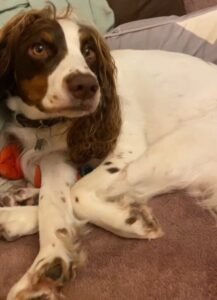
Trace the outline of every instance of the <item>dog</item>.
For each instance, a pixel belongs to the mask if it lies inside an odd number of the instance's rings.
[[[60,289],[66,281],[72,277],[84,258],[80,242],[86,223],[92,223],[123,237],[145,239],[159,238],[163,235],[163,231],[148,204],[148,200],[156,195],[179,189],[185,189],[191,194],[204,199],[200,204],[215,214],[217,210],[216,183],[217,141],[217,91],[216,87],[217,69],[215,65],[187,55],[154,50],[145,51],[129,50],[109,51],[108,47],[96,29],[81,22],[71,12],[59,18],[53,8],[49,7],[41,11],[34,10],[15,17],[2,30],[0,36],[0,91],[9,93],[6,103],[14,117],[6,124],[4,132],[6,141],[16,140],[22,150],[20,160],[25,178],[31,183],[35,184],[35,167],[40,166],[42,176],[40,188],[22,188],[14,192],[20,202],[39,194],[39,205],[0,207],[0,226],[2,236],[9,240],[40,231],[40,250],[31,267],[9,292],[8,300],[46,299],[55,300],[60,298]],[[78,180],[78,170],[82,165],[96,163],[97,167],[87,175]]]

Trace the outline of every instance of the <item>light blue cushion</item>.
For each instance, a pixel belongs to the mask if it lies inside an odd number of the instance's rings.
[[[109,30],[114,24],[114,15],[112,10],[109,6],[106,0],[50,0],[55,5],[58,10],[62,10],[67,7],[68,3],[77,10],[77,14],[82,18],[91,22],[95,24],[98,29],[103,33]],[[21,11],[28,10],[33,8],[37,9],[41,9],[47,5],[47,0],[0,0],[0,27],[2,27],[8,20]]]

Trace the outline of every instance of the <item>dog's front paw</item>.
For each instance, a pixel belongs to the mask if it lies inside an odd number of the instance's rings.
[[[116,220],[115,216],[113,216],[113,220],[111,223],[110,231],[111,231],[120,236],[128,238],[145,239],[154,239],[162,237],[164,233],[156,218],[153,214],[151,209],[145,203],[134,201],[129,196],[123,195],[120,200],[116,199],[115,205],[119,207],[119,217],[118,215],[119,220]]]
[[[61,289],[64,283],[74,277],[77,269],[84,261],[85,256],[80,246],[79,232],[75,230],[70,231],[65,228],[56,229],[56,234],[51,242],[46,244],[40,251],[33,264],[27,272],[11,290],[8,296],[7,300],[57,300],[62,299]]]
[[[42,259],[38,261],[35,268],[24,275],[22,279],[13,287],[8,295],[7,300],[58,300],[62,299],[61,289],[65,281],[69,280],[72,275],[72,263],[64,261],[61,257],[56,257],[52,260],[46,262],[46,259]]]
[[[72,195],[74,213],[80,218],[112,232],[122,237],[144,239],[154,239],[162,236],[163,232],[159,224],[153,215],[151,209],[143,202],[139,202],[127,195],[122,195],[115,197],[107,197],[100,191],[99,193],[82,189],[78,189],[74,190],[72,187],[71,197]]]

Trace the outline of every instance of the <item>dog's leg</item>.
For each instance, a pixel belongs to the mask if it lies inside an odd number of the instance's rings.
[[[191,126],[184,126],[172,134],[165,137],[153,145],[137,159],[129,164],[121,171],[116,179],[104,192],[109,197],[114,198],[123,195],[126,197],[132,197],[138,201],[147,201],[156,195],[166,193],[172,190],[184,189],[192,196],[198,198],[198,204],[210,211],[217,221],[217,191],[216,187],[217,177],[217,144],[212,142],[215,140],[216,131],[213,128],[214,121],[210,126],[203,126],[195,124]]]
[[[36,233],[38,230],[38,207],[36,206],[26,206],[22,207],[10,207],[0,208],[0,239],[1,237],[9,241],[12,241],[22,236],[29,235]]]
[[[39,210],[38,214],[39,218],[40,251],[33,264],[27,272],[15,286],[11,290],[8,296],[8,300],[51,299],[59,299],[59,289],[65,281],[71,277],[73,272],[79,264],[82,259],[79,246],[79,232],[84,222],[77,219],[73,214],[72,203],[70,197],[70,186],[75,182],[77,174],[76,170],[66,161],[67,157],[67,153],[61,153],[57,154],[51,154],[42,160],[40,165],[42,172],[42,186],[40,192]]]
[[[77,182],[72,188],[71,194],[72,198],[74,212],[82,219],[85,219],[118,235],[124,237],[132,238],[151,239],[162,236],[162,231],[156,219],[152,214],[151,209],[142,201],[138,202],[132,197],[125,196],[117,197],[107,197],[105,192],[109,186],[117,180],[122,169],[139,154],[133,149],[129,149],[121,150],[116,149],[115,153],[109,157],[97,168],[89,174]]]
[[[138,158],[124,166],[124,161],[121,166],[117,160],[114,164],[115,157],[108,160],[113,164],[104,163],[90,174],[82,179],[72,187],[72,198],[75,210],[79,216],[89,218],[90,221],[98,225],[120,234],[117,229],[120,229],[122,235],[130,236],[129,232],[136,237],[140,236],[142,238],[148,237],[149,232],[146,225],[141,224],[140,209],[139,209],[135,218],[130,219],[132,205],[146,205],[149,199],[156,195],[168,192],[175,189],[188,189],[197,188],[202,185],[215,194],[216,180],[216,175],[217,144],[212,142],[215,138],[215,132],[211,126],[201,127],[196,122],[187,126],[181,127],[172,133],[166,136],[151,146]],[[217,207],[217,199],[212,198],[203,203],[213,210]],[[157,227],[151,226],[155,229],[152,234],[156,233]],[[129,226],[128,221],[133,224]]]

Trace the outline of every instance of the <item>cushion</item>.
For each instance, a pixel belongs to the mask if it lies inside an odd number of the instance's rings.
[[[62,10],[67,7],[68,3],[76,9],[78,15],[83,19],[88,20],[96,25],[100,31],[104,33],[110,29],[114,24],[114,15],[112,10],[109,6],[106,0],[81,0],[83,1],[77,0],[50,0],[50,2],[54,4],[58,10]],[[40,9],[47,5],[48,1],[44,0],[1,0],[0,13],[0,27],[4,25],[8,20],[18,13],[25,10],[34,9]]]
[[[181,15],[185,14],[185,9],[184,5],[183,0],[162,0],[164,1],[155,0],[107,0],[109,4],[113,10],[115,15],[115,22],[116,26],[124,23],[141,19],[161,16],[174,15]]]
[[[172,16],[168,17],[161,17],[133,22],[121,25],[106,35],[107,42],[112,49],[161,49],[185,53],[199,57],[210,62],[217,63],[217,6],[203,10],[181,17]]]

